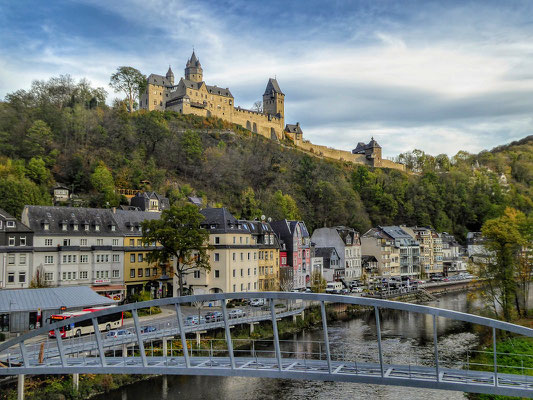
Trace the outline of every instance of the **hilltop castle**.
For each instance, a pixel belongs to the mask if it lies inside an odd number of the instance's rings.
[[[140,107],[149,110],[171,110],[185,114],[192,114],[204,117],[214,116],[239,125],[253,132],[277,141],[287,138],[293,142],[296,147],[314,154],[320,157],[324,157],[377,167],[383,167],[404,170],[404,165],[381,159],[381,147],[373,138],[369,144],[359,143],[352,152],[338,150],[325,146],[315,145],[304,139],[299,123],[284,125],[284,107],[285,95],[281,90],[277,80],[273,78],[269,79],[263,96],[262,111],[256,111],[235,107],[234,98],[229,88],[207,85],[203,78],[203,69],[194,51],[185,66],[185,76],[176,83],[173,71],[170,66],[165,76],[154,74],[150,74],[147,80],[147,87],[140,97]]]

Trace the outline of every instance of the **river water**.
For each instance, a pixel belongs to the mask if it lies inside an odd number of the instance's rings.
[[[236,399],[240,400],[321,399],[331,400],[360,398],[367,399],[389,399],[393,400],[414,399],[434,400],[445,399],[465,399],[462,392],[444,391],[377,385],[335,382],[303,381],[280,379],[229,377],[186,376],[158,377],[122,388],[95,398],[99,400],[143,400],[168,399],[209,400]],[[433,322],[431,316],[397,311],[385,311],[381,316],[383,349],[387,363],[387,354],[394,356],[394,360],[403,363],[425,363],[430,365],[433,354]],[[345,322],[334,322],[328,329],[332,352],[341,351],[358,358],[370,354],[375,355],[375,322],[373,312]],[[471,331],[472,327],[465,323],[438,318],[439,356],[447,366],[451,366],[465,358],[465,351],[476,346],[478,339]],[[464,312],[472,312],[475,305],[467,297],[467,293],[455,293],[442,296],[436,301],[427,305]],[[322,333],[318,330],[300,333],[291,338],[297,341],[322,341]],[[297,346],[289,344],[285,346]]]

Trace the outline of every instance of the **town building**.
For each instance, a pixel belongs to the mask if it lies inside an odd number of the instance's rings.
[[[303,221],[293,221],[284,219],[284,220],[271,222],[272,229],[285,244],[287,253],[287,262],[291,269],[289,274],[285,274],[289,277],[292,273],[292,287],[288,290],[300,290],[305,289],[310,279],[310,251],[311,243],[309,234],[306,226]],[[289,291],[281,285],[283,291]]]
[[[354,229],[342,226],[327,228],[327,227],[315,229],[311,238],[312,242],[315,243],[317,248],[324,247],[334,247],[340,257],[340,264],[339,279],[343,281],[346,287],[352,281],[360,278],[362,273],[361,266],[361,243],[359,235]]]
[[[53,196],[54,204],[64,203],[68,203],[70,201],[71,197],[71,190],[67,187],[62,185],[58,185],[53,188]]]
[[[481,232],[467,232],[467,254],[470,259],[474,262],[484,262],[491,254],[489,250],[485,246],[486,239],[483,237]]]
[[[258,291],[279,291],[280,284],[279,259],[280,245],[277,237],[269,223],[264,221],[239,221],[249,227],[257,245],[258,259]]]
[[[442,240],[440,234],[428,227],[405,227],[400,227],[418,242],[420,247],[420,260],[421,276],[430,278],[436,275],[442,276],[443,272],[443,255]]]
[[[204,117],[217,117],[229,122],[234,123],[270,139],[279,140],[283,138],[284,120],[284,107],[285,95],[281,90],[277,80],[273,78],[269,79],[263,96],[262,111],[244,109],[235,105],[234,98],[229,88],[225,88],[209,85],[203,80],[203,69],[199,60],[193,50],[191,57],[187,62],[185,69],[185,76],[176,83],[173,71],[170,66],[165,76],[154,74],[150,74],[147,79],[147,86],[145,92],[140,97],[140,107],[147,110],[170,110],[185,114],[192,114]]]
[[[158,219],[160,218],[160,212],[136,211],[113,210],[113,217],[124,237],[123,275],[127,298],[144,291],[150,292],[152,298],[168,297],[173,295],[173,268],[170,262],[164,265],[148,263],[147,258],[147,254],[158,247],[151,245],[144,245],[142,241],[142,229],[141,225],[144,221]]]
[[[467,272],[468,260],[466,253],[466,249],[458,243],[453,235],[443,232],[441,235],[443,250],[443,274],[446,276],[451,276]]]
[[[315,247],[315,256],[323,259],[323,265],[322,274],[324,278],[327,282],[341,281],[344,276],[344,269],[341,258],[338,253],[335,247]]]
[[[371,281],[376,277],[380,276],[379,269],[379,265],[378,261],[376,257],[372,255],[366,255],[362,254],[362,267],[363,273],[362,278],[363,282],[367,283]]]
[[[373,255],[378,261],[378,268],[381,276],[417,277],[420,273],[420,248],[418,242],[410,235],[398,226],[379,226],[376,228],[372,228],[361,237],[362,249],[363,254],[368,255]]]
[[[21,221],[34,232],[33,241],[33,268],[44,271],[45,283],[51,286],[70,286],[85,285],[90,286],[96,291],[118,300],[122,300],[124,295],[123,258],[124,254],[123,247],[124,243],[123,234],[113,216],[111,210],[101,209],[70,207],[40,206],[28,205],[23,209]]]
[[[31,281],[33,274],[33,231],[4,210],[0,209],[0,289],[7,288],[27,288]]]
[[[190,292],[195,294],[258,291],[258,246],[256,242],[256,238],[252,233],[253,228],[250,222],[240,222],[225,208],[206,208],[200,211],[206,217],[200,226],[209,231],[209,244],[213,247],[209,252],[211,270],[197,269],[192,270],[185,276],[184,285]],[[176,296],[179,287],[177,275],[174,279],[174,290]]]
[[[135,207],[141,211],[152,212],[160,212],[169,208],[170,207],[169,199],[155,192],[136,192],[134,196],[130,199],[130,206]]]

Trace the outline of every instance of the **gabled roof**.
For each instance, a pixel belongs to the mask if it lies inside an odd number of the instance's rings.
[[[136,228],[140,227],[142,222],[146,220],[150,220],[159,219],[162,214],[158,212],[136,211],[117,209],[113,214],[113,216],[118,225],[118,229],[122,231],[125,236],[130,236],[134,233],[137,237],[140,233],[138,229],[134,230],[137,232],[131,232],[131,226]]]
[[[336,247],[319,247],[315,248],[315,256],[318,257],[322,257],[325,259],[330,259],[334,254],[339,258],[340,258],[335,248]]]
[[[147,79],[147,83],[149,84],[153,84],[167,87],[171,87],[173,85],[172,84],[168,78],[167,80],[167,77],[161,75],[155,74],[150,74],[148,78]]]
[[[25,232],[29,233],[33,231],[30,228],[2,209],[0,209],[0,221],[3,221],[4,223],[0,225],[1,230],[5,230],[7,232]],[[7,227],[6,221],[12,221],[16,224],[15,225],[14,227]]]
[[[285,131],[291,133],[298,133],[303,134],[303,133],[300,127],[299,123],[295,124],[286,124]]]
[[[212,233],[226,233],[235,232],[246,233],[246,230],[244,230],[242,225],[237,220],[226,208],[206,208],[199,211],[204,215],[205,219],[201,224],[202,227],[209,230],[211,234]]]
[[[370,142],[367,145],[363,142],[359,142],[356,147],[356,148],[352,150],[353,155],[354,154],[364,154],[366,150],[368,150],[374,148],[381,148],[381,146],[375,141],[373,137],[372,137]]]
[[[276,79],[272,78],[269,78],[264,94],[265,95],[270,95],[272,92],[284,95],[284,93],[282,92]]]

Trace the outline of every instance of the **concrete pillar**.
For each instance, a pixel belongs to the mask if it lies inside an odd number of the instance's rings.
[[[127,352],[128,348],[127,350],[127,344],[123,344],[122,347],[122,356],[123,358],[127,357],[128,351]]]
[[[19,374],[18,377],[17,396],[17,400],[24,400],[24,391],[25,375],[21,374]]]
[[[250,323],[250,333],[251,335],[254,331],[254,323]]]
[[[80,391],[79,390],[79,375],[78,373],[74,373],[73,376],[73,387],[76,392]]]
[[[196,333],[196,344],[198,348],[200,345],[201,337],[201,333],[202,332],[198,331]]]
[[[162,341],[162,347],[163,357],[167,357],[167,338],[163,338]]]
[[[162,400],[167,400],[168,396],[168,384],[167,375],[163,375],[162,380],[162,397],[161,395]]]
[[[305,311],[304,309],[301,313],[301,317],[303,321],[305,318]]]
[[[297,322],[297,315],[296,314],[292,316],[292,320],[294,324],[295,323]]]

